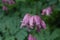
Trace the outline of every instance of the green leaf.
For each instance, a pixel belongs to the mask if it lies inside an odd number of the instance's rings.
[[[11,17],[13,18],[9,18],[9,19],[5,21],[5,24],[9,30],[11,34],[12,34],[16,33],[19,29],[20,24],[19,26],[20,22],[21,21],[17,18],[19,17]]]
[[[0,11],[0,17],[1,19],[4,15],[4,14],[1,8]]]
[[[15,35],[17,39],[18,40],[24,40],[27,35],[27,33],[24,29],[22,30],[21,30]]]
[[[45,40],[46,35],[45,34],[44,32],[46,31],[42,30],[37,34],[35,35],[37,39],[38,40]]]
[[[37,39],[38,40],[50,40],[49,37],[50,39],[50,34],[49,30],[45,30],[41,29],[41,31],[37,34],[35,34],[35,36]]]
[[[16,0],[16,2],[22,1],[23,2],[27,1],[25,0]]]
[[[1,22],[0,23],[0,31],[4,32],[5,30],[5,24]]]
[[[15,40],[14,36],[8,36],[4,38],[6,39],[4,40]]]
[[[42,2],[46,2],[46,0],[39,0]]]
[[[54,8],[55,9],[53,10],[60,11],[60,4],[56,5],[56,7]]]
[[[2,37],[0,35],[0,40],[2,40]]]
[[[51,35],[50,38],[50,40],[54,40],[56,38],[60,36],[60,29],[55,29]]]
[[[6,37],[5,40],[14,40],[14,37],[9,36],[11,32],[12,35],[17,35],[16,36],[18,40],[21,39],[22,40],[27,36],[27,32],[24,30],[19,30],[20,28],[20,19],[19,18],[15,16],[9,17],[10,16],[6,16],[1,19],[0,20],[0,30],[3,31],[4,31],[4,36]],[[17,32],[18,31],[20,32]],[[17,34],[15,34],[15,33],[16,33]]]
[[[0,31],[1,31],[5,32],[6,28],[8,29],[11,34],[13,34],[17,32],[20,28],[20,19],[17,17],[11,17],[7,16],[1,19],[0,20]]]
[[[0,7],[4,6],[2,5],[4,4],[0,3]]]
[[[49,0],[49,5],[52,5],[56,3],[58,1],[56,0]]]

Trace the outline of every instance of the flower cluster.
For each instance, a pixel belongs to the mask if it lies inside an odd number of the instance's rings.
[[[2,8],[5,12],[6,11],[9,9],[6,7],[6,4],[10,5],[15,4],[15,1],[13,0],[2,0],[3,5],[4,4]]]
[[[44,21],[42,20],[40,16],[36,15],[31,15],[27,13],[24,17],[22,21],[21,20],[22,24],[21,22],[21,27],[19,28],[27,27],[29,29],[28,31],[31,32],[29,30],[31,29],[37,28],[35,29],[37,30],[35,31],[40,32],[40,30],[41,28],[46,29],[46,25]],[[42,10],[42,15],[44,15],[51,16],[49,15],[53,12],[52,11],[51,7],[49,7]],[[35,37],[30,34],[28,36],[28,40],[37,40]]]
[[[32,29],[36,27],[36,29],[39,33],[40,29],[41,28],[42,28],[46,29],[46,25],[44,21],[42,20],[40,16],[36,15],[33,15],[33,16],[29,14],[26,14],[23,19],[21,26],[21,28],[25,26],[28,28]]]
[[[48,7],[42,10],[42,15],[46,15],[49,16],[52,12],[52,11],[51,7]]]
[[[10,4],[15,4],[15,1],[13,0],[2,0],[3,5],[4,4],[7,4],[12,5]]]

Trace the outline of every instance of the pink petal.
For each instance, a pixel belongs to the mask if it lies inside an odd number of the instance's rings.
[[[34,18],[34,20],[37,26],[40,25],[41,21],[41,18],[39,16],[35,15]]]
[[[2,0],[3,3],[7,2],[5,1],[7,0]]]
[[[46,11],[46,9],[44,9],[43,8],[42,13],[41,15],[45,15]]]
[[[51,7],[47,7],[49,8],[46,8],[46,15],[48,15],[48,17],[51,13],[52,12]]]
[[[9,9],[5,6],[4,5],[2,9],[5,11],[7,11]]]
[[[37,40],[35,37],[30,34],[29,33],[28,40]]]
[[[29,34],[28,39],[28,40],[32,40],[33,38],[31,34]]]
[[[31,15],[30,14],[26,14],[23,19],[21,26],[22,29],[22,26],[27,26],[29,22]]]
[[[31,26],[29,27],[33,29],[34,23],[34,17],[33,15],[30,19],[29,24]]]
[[[9,5],[15,4],[15,2],[13,1],[8,1]]]
[[[42,10],[42,15],[44,15],[51,16],[49,15],[53,12],[52,11],[51,7],[48,7]]]
[[[45,29],[46,29],[46,25],[44,21],[42,20],[41,22],[41,26]]]

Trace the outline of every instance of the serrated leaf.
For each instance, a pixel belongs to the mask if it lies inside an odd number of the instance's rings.
[[[27,35],[27,32],[23,30],[20,30],[16,35],[17,40],[24,40]]]
[[[5,30],[5,24],[1,22],[0,23],[0,31],[4,32]]]
[[[35,35],[37,39],[38,40],[45,40],[45,35],[44,30],[42,30],[39,32],[40,33]]]
[[[51,35],[50,38],[50,40],[54,40],[56,38],[60,36],[60,29],[55,29]]]
[[[16,17],[17,18],[13,17],[12,18],[8,18],[10,19],[6,21],[5,24],[10,31],[11,34],[17,33],[15,32],[19,30],[19,26],[20,20]]]
[[[14,36],[8,36],[4,38],[6,39],[4,40],[15,40]]]
[[[37,34],[35,34],[35,36],[37,39],[38,40],[51,40],[49,39],[50,37],[50,32],[47,30],[42,30]]]

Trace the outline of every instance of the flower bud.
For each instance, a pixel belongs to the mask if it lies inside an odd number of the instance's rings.
[[[28,40],[38,40],[30,34],[29,33]]]

